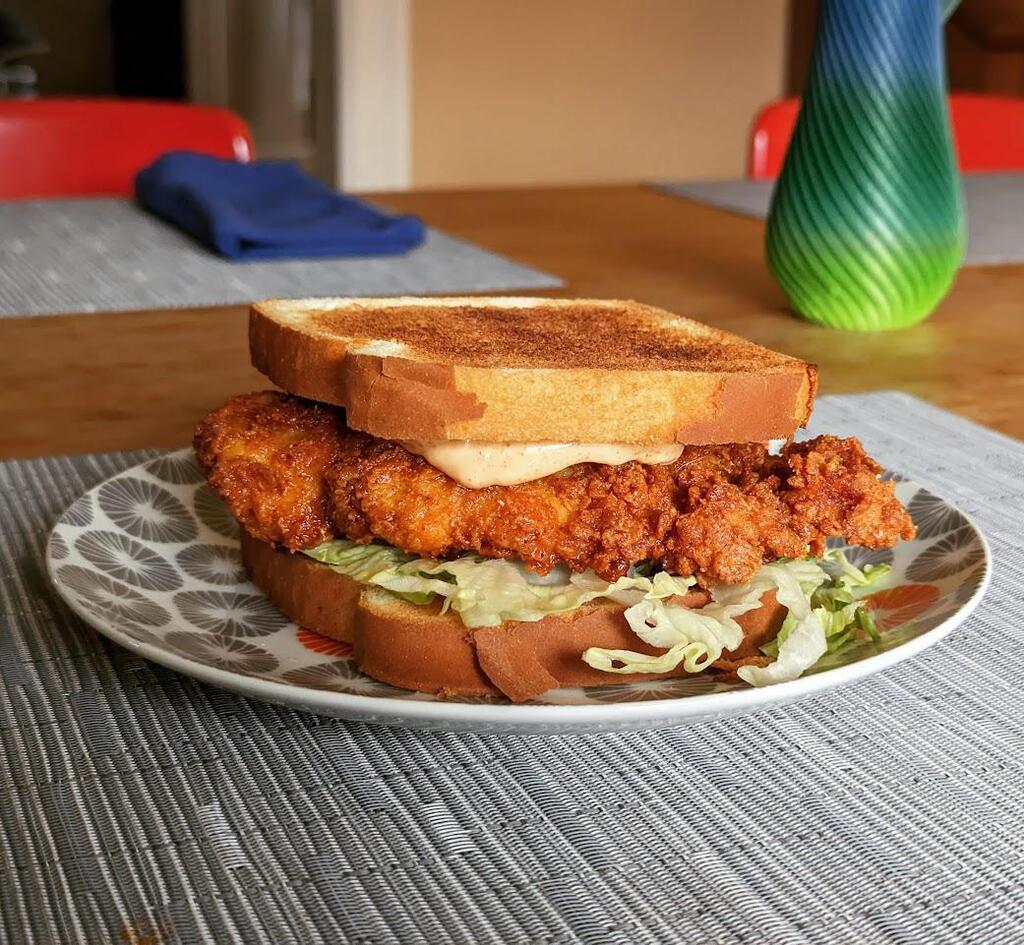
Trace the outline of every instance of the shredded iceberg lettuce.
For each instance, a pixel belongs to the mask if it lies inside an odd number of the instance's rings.
[[[447,561],[418,558],[385,544],[334,540],[305,551],[306,555],[360,582],[378,586],[418,605],[442,598],[442,612],[455,611],[467,627],[496,626],[505,621],[537,621],[551,615],[570,612],[599,597],[622,603],[626,622],[639,639],[664,652],[653,655],[634,651],[590,647],[581,656],[589,666],[613,674],[663,673],[682,665],[686,672],[699,673],[742,642],[744,633],[736,618],[758,607],[764,594],[772,589],[789,612],[776,639],[762,649],[775,660],[765,667],[743,666],[737,674],[751,685],[760,686],[796,679],[823,655],[858,639],[877,638],[877,631],[862,601],[868,589],[888,573],[888,565],[856,569],[841,552],[831,551],[822,560],[784,560],[763,566],[747,584],[735,585],[716,584],[709,589],[713,600],[702,608],[690,609],[672,600],[693,588],[694,578],[673,576],[641,567],[610,583],[590,571],[575,575],[561,568],[542,578],[517,563],[469,554]]]
[[[584,652],[582,659],[594,668],[620,674],[669,672],[681,663],[688,672],[699,671],[720,658],[723,651],[738,648],[745,634],[735,618],[759,607],[764,593],[774,589],[778,600],[801,620],[810,613],[809,594],[827,580],[828,574],[814,561],[794,560],[763,566],[748,583],[737,585],[716,584],[710,589],[712,601],[700,609],[660,605],[646,601],[626,612],[626,619],[634,633],[643,641],[654,647],[668,649],[665,653],[654,656],[632,651],[591,648]]]
[[[374,575],[392,570],[414,559],[414,555],[407,554],[390,545],[378,543],[361,544],[348,540],[331,540],[310,549],[304,550],[304,554],[361,583],[370,583]]]
[[[425,602],[435,595],[443,598],[443,611],[454,610],[467,627],[496,626],[505,621],[535,622],[549,615],[570,612],[597,598],[608,598],[632,608],[643,601],[660,601],[673,596],[686,594],[695,582],[693,578],[673,577],[661,571],[649,577],[636,572],[609,583],[590,571],[577,575],[560,569],[545,577],[533,574],[517,563],[469,554],[449,561],[415,558],[383,544],[360,545],[346,540],[335,540],[303,552],[309,556],[361,582],[376,585],[415,602]]]
[[[779,598],[790,610],[775,640],[762,647],[762,652],[775,658],[767,667],[744,666],[737,671],[740,678],[754,686],[768,685],[797,678],[810,668],[826,653],[833,653],[850,643],[863,640],[879,640],[879,634],[864,599],[872,588],[889,574],[891,567],[887,565],[868,565],[861,570],[850,562],[842,551],[831,550],[820,560],[828,579],[808,594],[806,604],[797,609]]]

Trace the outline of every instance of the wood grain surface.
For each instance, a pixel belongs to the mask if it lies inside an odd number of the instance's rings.
[[[588,188],[394,194],[376,198],[393,209],[420,214],[431,225],[562,277],[567,285],[549,295],[636,298],[737,332],[761,343],[820,364],[823,393],[892,389],[907,391],[1017,437],[1024,438],[1024,265],[964,269],[942,307],[922,325],[896,333],[852,334],[818,328],[792,316],[763,262],[763,223],[634,186]],[[0,319],[0,458],[185,444],[203,413],[233,393],[269,386],[248,363],[245,308],[213,308]]]

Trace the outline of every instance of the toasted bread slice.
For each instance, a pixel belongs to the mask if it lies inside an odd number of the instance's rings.
[[[630,301],[572,300],[516,298],[275,299],[252,306],[249,344],[254,365],[280,387],[293,394],[346,407],[349,426],[386,439],[665,444],[676,442],[695,444],[766,441],[790,436],[809,419],[816,390],[817,368],[731,334],[657,308]]]
[[[379,588],[363,586],[304,555],[285,552],[242,533],[242,559],[253,581],[287,617],[305,628],[353,645],[353,656],[361,672],[396,687],[450,696],[504,695],[519,703],[561,686],[598,686],[684,675],[682,666],[668,674],[615,676],[592,668],[581,660],[582,653],[590,646],[658,653],[634,635],[622,616],[623,606],[607,601],[595,602],[570,613],[551,616],[536,622],[509,622],[497,627],[467,628],[455,613],[440,614],[438,607],[413,605]],[[762,607],[737,618],[746,633],[742,647],[724,656],[734,661],[756,655],[759,646],[777,634],[786,612],[770,593],[762,599]],[[694,607],[707,602],[707,595],[694,591],[684,600]]]

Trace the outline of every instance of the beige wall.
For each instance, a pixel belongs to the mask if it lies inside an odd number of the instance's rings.
[[[472,186],[675,178],[728,177],[742,175],[749,126],[759,105],[782,93],[787,0],[412,0],[412,186],[417,187]]]

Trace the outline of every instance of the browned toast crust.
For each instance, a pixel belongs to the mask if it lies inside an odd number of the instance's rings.
[[[622,617],[623,606],[608,602],[595,602],[569,614],[548,617],[536,622],[510,622],[497,627],[466,628],[456,614],[439,614],[438,608],[407,604],[377,589],[364,589],[354,581],[301,554],[286,553],[242,533],[242,558],[252,580],[289,619],[315,632],[351,644],[358,668],[369,676],[396,687],[451,696],[503,695],[519,703],[561,686],[598,686],[684,675],[682,666],[667,674],[633,674],[620,678],[590,667],[580,659],[582,652],[590,646],[658,653],[634,635]],[[743,646],[731,656],[741,658],[755,654],[758,647],[777,633],[786,610],[766,595],[763,607],[738,618],[746,634]],[[698,592],[688,596],[697,607],[708,599]]]
[[[589,300],[519,299],[315,299],[256,303],[250,313],[250,346],[253,364],[281,388],[304,397],[346,407],[350,426],[386,439],[463,439],[498,442],[714,443],[769,440],[791,436],[810,416],[818,378],[815,367],[709,326],[636,302]]]

